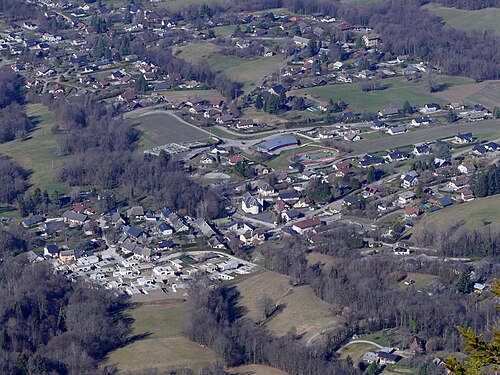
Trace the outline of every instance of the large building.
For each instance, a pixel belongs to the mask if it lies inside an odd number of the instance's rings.
[[[290,136],[286,135],[288,136],[283,136],[268,140],[262,142],[257,145],[259,151],[268,152],[272,152],[277,150],[281,148],[300,144],[294,136]]]

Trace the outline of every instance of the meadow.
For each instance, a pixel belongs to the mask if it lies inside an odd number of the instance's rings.
[[[111,353],[105,360],[105,364],[116,366],[120,371],[132,374],[136,371],[148,369],[165,370],[179,368],[191,368],[196,369],[217,359],[216,354],[211,350],[193,342],[184,337],[182,332],[184,324],[186,309],[185,303],[178,303],[170,305],[146,305],[134,308],[130,312],[130,316],[134,321],[132,334],[143,337]]]
[[[266,322],[267,328],[275,335],[282,336],[293,329],[306,340],[317,332],[334,326],[339,323],[339,319],[330,312],[331,306],[317,297],[309,286],[291,287],[289,277],[269,271],[267,271],[244,280],[236,285],[242,296],[240,302],[249,318],[255,321],[259,321],[258,304],[259,300],[265,296],[272,298],[275,303],[281,306],[281,310]]]
[[[472,11],[446,7],[436,4],[431,3],[423,6],[437,16],[442,18],[446,25],[461,30],[477,30],[482,31],[489,30],[493,30],[498,34],[500,34],[500,8],[487,8]]]
[[[0,144],[0,155],[5,155],[11,157],[24,168],[32,172],[30,179],[30,183],[37,187],[51,191],[65,192],[69,191],[69,186],[65,183],[58,182],[58,176],[59,170],[66,158],[58,156],[57,151],[56,135],[53,134],[51,130],[56,123],[56,118],[47,108],[40,104],[26,104],[25,109],[27,115],[35,125],[34,130],[30,133],[26,139],[20,139]]]

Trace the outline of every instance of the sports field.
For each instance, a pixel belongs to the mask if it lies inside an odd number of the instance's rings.
[[[273,299],[277,304],[282,306],[282,310],[269,320],[266,325],[271,332],[276,335],[281,336],[285,335],[290,329],[294,328],[298,334],[303,334],[304,341],[321,330],[329,328],[338,324],[339,318],[333,315],[330,310],[331,306],[318,298],[309,286],[291,287],[289,277],[269,271],[244,279],[237,286],[241,294],[241,304],[245,307],[248,317],[254,320],[258,320],[258,302],[263,296],[267,296]]]
[[[201,141],[210,139],[210,134],[178,118],[172,114],[166,111],[157,111],[142,115],[133,121],[142,132],[141,141],[141,146],[145,148],[150,148],[155,146],[159,146],[174,142],[179,143],[193,141]]]
[[[431,4],[427,4],[424,8],[429,9],[434,14],[442,18],[446,25],[457,29],[466,30],[478,30],[482,31],[487,30],[493,30],[498,34],[500,34],[500,8],[488,8],[472,11],[446,7],[435,4]]]
[[[24,140],[16,140],[6,143],[0,144],[0,155],[6,155],[11,157],[24,168],[33,172],[30,178],[30,182],[36,186],[51,191],[68,192],[69,188],[67,184],[58,182],[58,178],[59,168],[63,165],[64,157],[57,156],[57,149],[56,136],[52,133],[51,128],[56,122],[55,116],[47,108],[40,104],[29,104],[25,106],[26,113],[36,125],[35,129],[29,135],[28,139]]]
[[[105,361],[106,365],[114,365],[120,370],[129,373],[142,370],[151,369],[163,370],[179,368],[189,368],[196,369],[217,359],[216,354],[209,349],[193,342],[183,336],[182,331],[184,324],[185,311],[186,305],[182,303],[170,305],[141,306],[131,310],[130,315],[134,319],[133,328],[133,335],[143,335],[145,337],[111,353]]]

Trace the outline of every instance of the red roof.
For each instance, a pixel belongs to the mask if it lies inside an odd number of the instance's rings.
[[[406,215],[411,216],[418,216],[420,213],[420,209],[416,207],[411,207],[409,206],[405,208],[405,211]]]
[[[235,164],[239,162],[243,162],[244,160],[243,156],[239,155],[234,155],[230,157],[229,160],[230,163]]]
[[[317,217],[313,217],[315,218],[307,219],[303,220],[295,223],[294,226],[298,227],[296,228],[304,229],[313,228],[311,227],[317,226],[321,224],[321,220]]]

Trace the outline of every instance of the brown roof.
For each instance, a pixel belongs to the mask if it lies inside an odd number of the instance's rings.
[[[301,229],[305,229],[320,225],[321,223],[320,219],[317,217],[313,217],[315,218],[307,219],[303,220],[295,223],[294,226]]]

